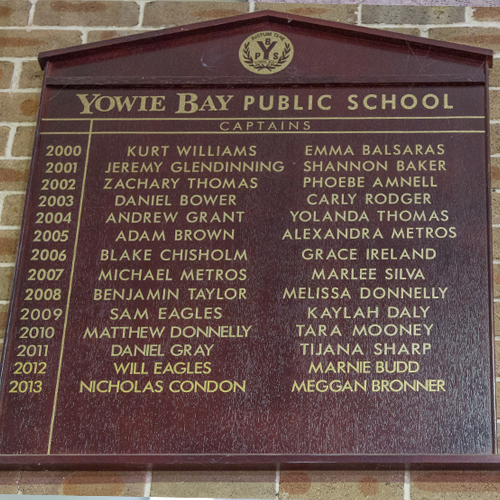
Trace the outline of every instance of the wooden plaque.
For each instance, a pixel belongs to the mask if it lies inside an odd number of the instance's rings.
[[[490,51],[270,12],[264,12],[41,54],[45,77],[2,366],[0,405],[0,463],[12,466],[178,466],[302,464],[325,465],[354,463],[497,464],[492,351],[492,288],[489,190],[488,67],[493,58]]]

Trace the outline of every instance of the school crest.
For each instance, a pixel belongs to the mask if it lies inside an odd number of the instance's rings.
[[[239,52],[239,59],[243,66],[250,71],[257,74],[273,74],[282,70],[288,66],[292,60],[294,53],[293,45],[289,38],[279,32],[271,31],[261,31],[246,38],[240,47]]]

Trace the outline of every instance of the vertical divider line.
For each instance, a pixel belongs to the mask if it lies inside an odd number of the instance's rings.
[[[73,252],[71,269],[69,286],[64,319],[63,332],[60,351],[58,371],[57,375],[53,406],[48,443],[47,455],[51,455],[51,449],[55,417],[62,364],[69,311],[69,307],[71,298],[74,271],[76,260],[77,248],[80,230],[81,216],[82,212],[84,195],[87,172],[93,126],[93,120],[90,120],[87,147],[80,199],[75,240],[73,248]]]

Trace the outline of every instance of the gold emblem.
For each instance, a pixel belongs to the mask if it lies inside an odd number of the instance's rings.
[[[239,52],[239,59],[243,66],[250,71],[257,74],[273,74],[282,70],[288,66],[293,58],[294,52],[293,45],[289,38],[277,32],[271,31],[261,31],[246,38],[240,47]]]

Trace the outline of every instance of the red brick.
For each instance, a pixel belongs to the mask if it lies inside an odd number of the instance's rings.
[[[310,500],[319,499],[352,499],[365,498],[385,500],[394,499],[400,500],[403,496],[404,471],[377,471],[371,470],[369,471],[282,471],[280,477],[280,493],[279,498],[304,499]]]
[[[167,471],[165,472],[153,472],[151,496],[182,497],[182,498],[201,497],[219,498],[274,499],[275,481],[275,471],[214,471],[210,472],[202,471]]]
[[[248,12],[248,3],[241,3],[198,1],[154,1],[156,2],[146,3],[143,26],[164,27],[170,27],[238,15]]]
[[[490,117],[492,120],[495,119],[500,119],[500,90],[490,90],[489,94],[490,106]]]
[[[400,5],[363,5],[361,8],[362,23],[367,24],[448,24],[465,21],[465,7],[447,6],[432,7],[422,6]]]
[[[473,9],[473,20],[483,22],[489,22],[491,21],[496,22],[500,21],[500,7],[478,7]]]
[[[495,373],[496,377],[500,377],[500,341],[495,341]],[[495,313],[495,318],[497,318],[497,316]]]
[[[0,494],[17,494],[19,482],[21,475],[21,471],[0,471]],[[2,345],[0,343],[0,353],[2,349]],[[4,314],[0,311],[0,315]],[[1,308],[6,306],[0,306]],[[0,334],[0,339],[2,336]]]
[[[21,224],[24,205],[25,194],[11,194],[5,196],[1,215],[0,220],[0,225],[15,226],[20,226]]]
[[[0,339],[3,341],[5,334],[6,327],[8,315],[8,311],[9,307],[7,304],[0,304]],[[0,494],[6,493],[8,492],[3,491],[2,488],[3,484],[2,479],[4,478],[0,478]],[[16,492],[17,494],[17,490],[16,488]],[[1,352],[1,347],[0,350]]]
[[[500,303],[495,303],[494,306],[494,320],[495,332],[495,336],[500,336]],[[499,370],[495,376],[500,377],[500,371]],[[498,352],[498,350],[495,351]],[[500,419],[500,414],[499,417]]]
[[[490,127],[490,150],[491,154],[495,154],[500,153],[500,124],[496,123],[498,124],[491,124]]]
[[[500,87],[500,64],[498,63],[498,59],[494,61],[493,68],[489,68],[489,83],[490,87]]]
[[[496,157],[492,158],[491,159],[491,183],[493,188],[500,188],[500,158]]]
[[[43,79],[43,72],[40,67],[38,61],[25,61],[22,65],[22,69],[19,84],[19,88],[41,88]]]
[[[9,137],[10,129],[9,127],[0,127],[0,155],[5,155],[7,142]]]
[[[13,63],[5,61],[0,61],[0,88],[9,88],[11,85],[11,81],[14,67]]]
[[[0,160],[0,190],[6,190],[21,191],[26,189],[30,165],[30,160]]]
[[[0,26],[24,26],[28,23],[29,13],[31,6],[30,2],[26,0],[0,0]]]
[[[418,472],[412,473],[413,480],[411,486],[411,500],[485,500],[497,498],[500,491],[500,472],[496,471],[429,471],[425,472]]]
[[[12,149],[12,156],[31,156],[33,148],[34,137],[35,133],[35,126],[21,126],[17,128]]]
[[[145,32],[142,30],[93,30],[88,33],[87,40],[88,43],[106,40],[114,38],[126,36]]]
[[[493,192],[492,195],[492,223],[495,224],[500,224],[500,193]]]
[[[493,228],[492,230],[493,250],[493,259],[496,260],[500,260],[500,228]]]
[[[0,31],[0,57],[4,56],[13,57],[33,57],[37,56],[39,52],[81,44],[81,32],[72,30],[45,30],[33,29],[29,31],[19,30],[11,30],[7,29]]]
[[[500,298],[500,264],[497,264],[493,265],[493,274],[494,290],[494,294],[495,298]]]
[[[21,477],[20,486],[20,493],[24,495],[56,495],[79,496],[128,496],[137,497],[143,495],[146,477],[146,471],[109,471],[105,472],[91,471],[78,471],[74,472],[62,471],[38,471],[34,472],[24,471]]]
[[[15,262],[20,231],[18,230],[0,230],[0,262],[5,263],[11,263]]]
[[[491,49],[495,51],[500,51],[500,30],[496,28],[466,27],[444,27],[442,28],[434,28],[429,30],[429,38],[431,38],[455,43],[468,45]]]
[[[0,267],[0,300],[9,300],[10,298],[11,291],[14,272],[14,266],[10,267]]]
[[[15,121],[19,122],[26,121],[35,121],[37,116],[39,101],[39,93],[14,93],[0,93],[0,108],[10,121]]]
[[[136,26],[139,20],[139,6],[135,2],[125,1],[64,0],[39,0],[36,5],[35,9],[34,24],[41,26],[80,26],[84,27],[89,26]]]
[[[260,2],[255,3],[255,11],[271,10],[320,19],[355,24],[357,20],[357,5],[331,5],[327,3],[317,4],[274,3]]]

